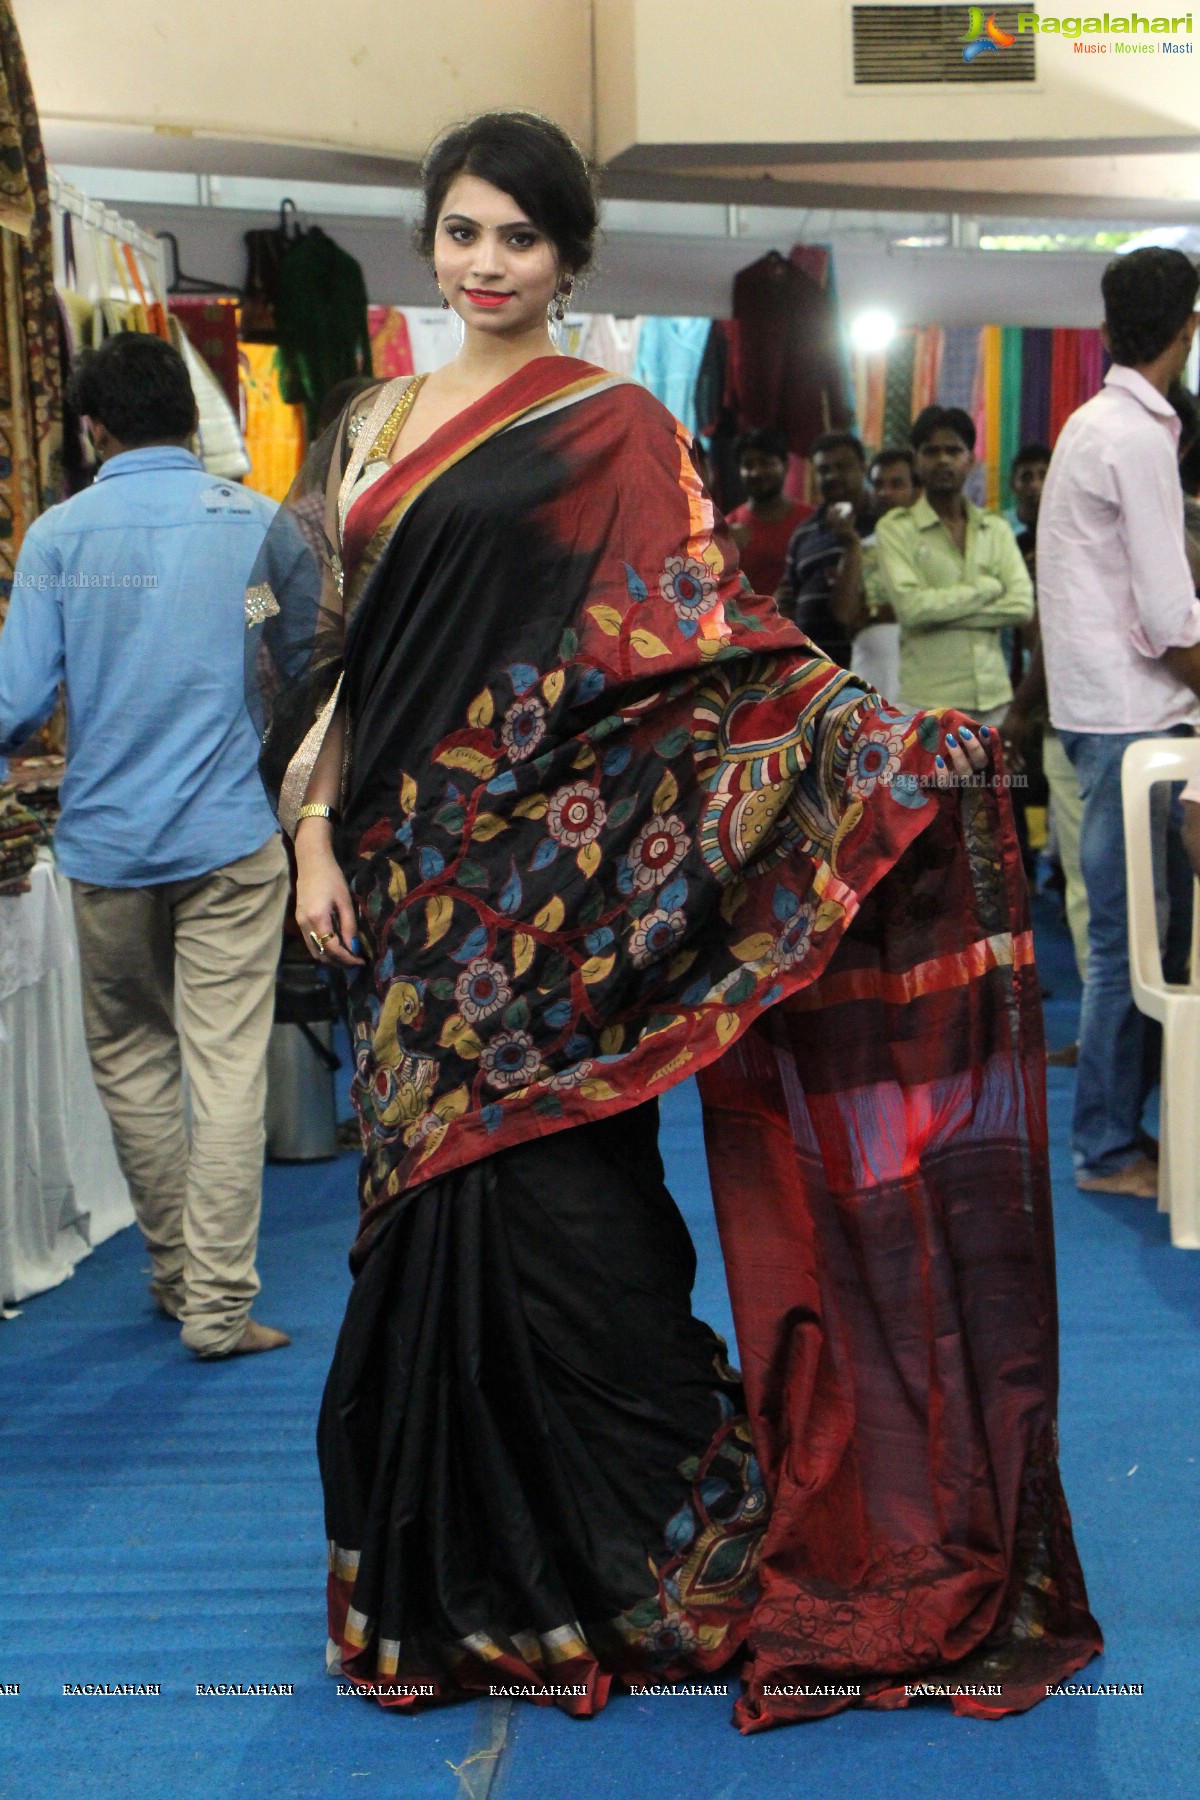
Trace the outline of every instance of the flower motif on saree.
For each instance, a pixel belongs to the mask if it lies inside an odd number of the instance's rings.
[[[686,915],[682,910],[670,911],[658,909],[647,914],[641,919],[629,940],[629,955],[635,967],[645,968],[669,955],[686,931]]]
[[[546,732],[546,710],[541,700],[532,695],[527,695],[514,702],[505,714],[501,729],[501,739],[510,762],[521,762],[533,754]]]
[[[635,888],[651,892],[666,880],[683,859],[689,847],[688,832],[681,819],[673,813],[668,815],[656,814],[638,834],[627,854],[626,861]]]
[[[848,784],[852,792],[865,796],[870,795],[878,784],[890,785],[892,778],[899,772],[905,746],[901,734],[890,732],[875,732],[863,738],[854,749],[848,774]]]
[[[787,922],[776,940],[771,953],[771,959],[777,969],[788,970],[800,964],[808,953],[811,944],[814,923],[812,913],[806,910],[801,910]]]
[[[713,608],[717,594],[717,582],[707,567],[694,557],[668,557],[659,582],[660,593],[674,608],[678,616],[684,620],[695,620]]]
[[[454,993],[458,1008],[464,1019],[471,1023],[487,1018],[509,1003],[512,995],[507,972],[500,963],[477,957],[469,963],[455,982]]]
[[[546,817],[546,828],[551,838],[569,848],[579,848],[595,841],[600,835],[608,819],[607,809],[597,788],[586,782],[579,782],[559,790],[550,801]]]
[[[480,1062],[485,1079],[493,1087],[504,1090],[525,1085],[533,1078],[539,1066],[539,1052],[529,1031],[517,1030],[502,1033],[493,1038],[483,1050]]]
[[[550,1078],[547,1085],[554,1090],[563,1091],[578,1086],[588,1078],[594,1069],[594,1062],[588,1059],[562,1071]]]

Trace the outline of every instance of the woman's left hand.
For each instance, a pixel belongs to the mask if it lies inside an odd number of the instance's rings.
[[[977,732],[965,726],[946,731],[942,752],[936,757],[935,784],[941,788],[950,788],[970,779],[987,767],[995,738],[994,732],[988,726],[979,726]]]

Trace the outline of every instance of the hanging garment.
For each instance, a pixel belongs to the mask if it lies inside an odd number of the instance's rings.
[[[727,516],[745,497],[740,476],[738,445],[740,435],[735,411],[731,403],[729,370],[732,321],[712,321],[696,378],[695,403],[699,432],[707,447],[713,478],[713,497]]]
[[[736,275],[733,288],[733,313],[737,328],[732,347],[731,385],[740,430],[774,424],[786,431],[793,451],[807,457],[814,439],[826,429],[848,427],[852,420],[836,306],[831,296],[800,264],[773,251]]]
[[[330,389],[345,379],[372,374],[366,288],[361,266],[318,226],[310,227],[290,246],[279,267],[277,309],[282,391],[287,401],[304,405],[309,439],[316,436],[321,403]]]
[[[977,373],[980,352],[980,332],[978,326],[948,328],[944,334],[944,343],[935,402],[944,407],[959,407],[971,414],[974,410]]]
[[[240,410],[238,359],[238,305],[233,299],[226,300],[190,295],[170,295],[169,300],[170,315],[179,321],[189,341],[214,375],[236,417]]]
[[[247,271],[243,286],[240,331],[242,341],[276,343],[278,339],[278,317],[279,280],[283,259],[298,239],[299,233],[294,203],[285,199],[281,205],[278,225],[268,228],[254,228],[244,234],[247,256]]]
[[[905,330],[897,333],[888,348],[884,411],[884,444],[902,445],[907,443],[914,414],[913,384],[916,353],[916,332]]]
[[[847,333],[842,329],[840,303],[833,255],[829,246],[793,245],[789,253],[789,261],[815,282],[825,295],[830,317],[833,321],[831,357],[840,386],[841,402],[846,428],[856,429],[850,343]]]
[[[696,408],[696,384],[712,323],[708,318],[649,316],[643,320],[633,366],[633,378],[647,388],[694,434],[700,428]]]
[[[394,306],[373,305],[368,308],[368,326],[370,338],[373,372],[386,380],[414,373],[413,355],[408,325],[403,310]]]
[[[1050,392],[1049,445],[1053,447],[1067,419],[1083,402],[1080,380],[1080,352],[1079,333],[1069,328],[1054,329],[1052,337]]]
[[[286,496],[304,459],[306,445],[303,408],[285,402],[280,389],[278,348],[271,344],[245,343],[239,344],[239,369],[246,447],[251,466],[245,485],[278,501]]]
[[[196,452],[208,473],[227,479],[239,479],[251,473],[251,463],[236,416],[214,374],[187,337],[178,321],[173,321],[175,327],[174,342],[186,364],[199,416],[196,432]]]
[[[872,451],[881,449],[889,442],[885,434],[885,411],[887,380],[887,352],[880,350],[867,352],[855,351],[852,363],[853,389],[860,436],[865,446]],[[908,443],[906,432],[900,443]]]
[[[1105,347],[1099,330],[1095,328],[1084,328],[1079,330],[1079,405],[1083,404],[1101,390],[1106,372],[1111,363],[1111,357]]]
[[[74,239],[74,223],[71,213],[64,209],[61,213],[62,264],[65,285],[58,291],[60,305],[65,322],[67,355],[63,365],[64,376],[71,362],[80,351],[91,346],[94,305],[80,290]]]
[[[8,4],[0,5],[0,234],[0,626],[6,613],[16,561],[25,531],[38,515],[62,496],[62,398],[61,321],[54,287],[50,210],[45,159],[35,104],[17,28]]]
[[[1050,387],[1053,331],[1042,328],[1026,328],[1023,334],[1021,388],[1021,414],[1020,435],[1022,443],[1041,443],[1050,446]]]
[[[997,511],[1001,503],[1000,444],[1002,378],[1002,334],[1000,326],[988,325],[981,330],[981,363],[974,414],[977,433],[976,466],[971,472],[966,489],[969,497],[988,510]]]
[[[610,314],[591,314],[588,318],[577,354],[584,360],[616,374],[632,376],[642,322],[641,317],[620,317]]]
[[[461,339],[462,325],[456,314],[448,309],[439,307],[403,308],[411,344],[414,374],[428,374],[451,361],[457,353]]]
[[[540,357],[490,391],[370,484],[341,520],[339,499],[369,447],[335,430],[320,441],[268,535],[247,596],[260,772],[292,825],[327,721],[343,701],[350,746],[338,839],[366,961],[351,983],[363,1209],[351,1293],[318,1428],[329,1546],[329,1626],[337,1664],[361,1691],[398,1707],[463,1698],[509,1681],[579,1714],[602,1707],[614,1674],[636,1686],[723,1666],[748,1651],[733,1717],[746,1732],[855,1703],[901,1707],[919,1673],[952,1685],[954,1709],[979,1715],[1027,1708],[1098,1650],[1056,1465],[1054,1280],[1040,1009],[1026,886],[1000,784],[943,791],[930,784],[946,721],[891,709],[821,658],[772,605],[742,591],[734,546],[691,467],[686,430],[639,386],[565,357]],[[693,1258],[657,1163],[652,1100],[697,1073],[745,1384],[687,1303]]]
[[[1021,414],[1023,387],[1024,332],[1022,328],[1006,327],[1001,328],[1001,373],[1000,418],[998,461],[1000,497],[998,503],[1005,506],[1011,498],[1010,477],[1013,460],[1021,445]]]
[[[916,329],[911,403],[913,420],[926,406],[936,403],[944,344],[944,333],[940,327],[926,327]]]
[[[94,448],[79,416],[69,404],[64,393],[62,442],[63,494],[69,496],[81,491],[89,485],[95,474],[96,464]],[[63,295],[60,291],[58,298],[60,325],[59,339],[60,361],[64,372],[69,370],[77,352],[72,337],[72,319]]]
[[[122,240],[119,247],[119,253],[128,273],[138,298],[139,330],[170,342],[171,336],[166,308],[152,292],[148,293],[138,265],[138,260],[132,245]]]

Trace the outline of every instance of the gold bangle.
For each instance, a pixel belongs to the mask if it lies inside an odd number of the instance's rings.
[[[326,804],[311,803],[301,806],[297,814],[297,823],[305,818],[316,817],[324,818],[334,824],[340,816],[334,808]]]

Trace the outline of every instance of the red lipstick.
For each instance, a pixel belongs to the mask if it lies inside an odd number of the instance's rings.
[[[467,297],[473,304],[483,307],[496,308],[505,304],[513,295],[492,290],[464,290]]]

